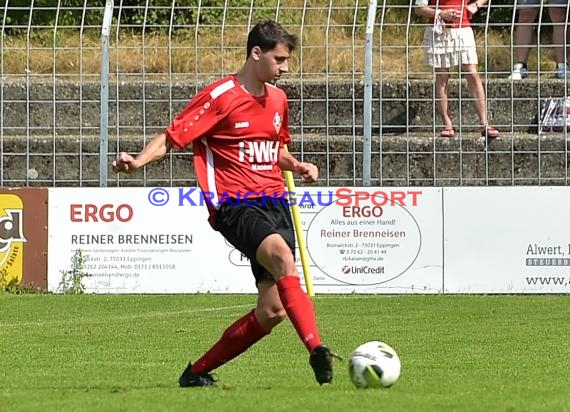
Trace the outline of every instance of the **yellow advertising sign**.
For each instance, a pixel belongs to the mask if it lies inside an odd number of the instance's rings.
[[[23,275],[23,243],[27,241],[24,237],[23,226],[23,202],[19,196],[12,194],[0,194],[0,286],[4,286],[21,282]]]

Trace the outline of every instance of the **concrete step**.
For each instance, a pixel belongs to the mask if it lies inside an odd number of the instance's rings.
[[[100,82],[37,82],[5,81],[2,86],[0,101],[3,112],[1,129],[3,136],[22,134],[48,134],[55,130],[56,134],[88,133],[97,135],[100,122]],[[294,133],[303,131],[333,135],[362,134],[364,85],[360,80],[344,81],[282,81],[279,85],[288,94],[290,109],[290,124]],[[203,85],[190,83],[140,82],[123,82],[109,86],[109,125],[120,128],[122,134],[135,134],[140,132],[142,124],[150,134],[158,133]],[[428,77],[423,80],[405,80],[374,82],[372,89],[372,124],[386,132],[431,132],[434,122],[441,121],[434,107],[433,79]],[[489,79],[485,85],[490,122],[498,127],[523,132],[535,129],[543,100],[549,97],[563,97],[567,94],[570,83],[556,79],[541,78],[514,83],[505,79]],[[478,121],[465,80],[451,80],[449,84],[449,110],[452,118],[464,125],[475,125]]]
[[[544,184],[568,184],[568,143],[565,134],[532,135],[504,133],[501,138],[488,144],[476,133],[466,134],[454,139],[433,138],[433,134],[415,133],[404,135],[376,135],[372,137],[371,173],[373,185],[423,186],[427,185],[448,186],[468,184],[479,185]],[[70,136],[6,136],[2,137],[3,185],[8,186],[99,186],[99,135]],[[333,186],[362,186],[363,164],[363,136],[341,135],[304,134],[294,135],[289,150],[300,159],[318,164],[321,175],[321,184]],[[191,150],[173,151],[168,158],[132,175],[122,175],[118,178],[109,168],[109,185],[142,186],[192,186],[196,185]],[[136,153],[143,147],[144,140],[141,136],[130,135],[119,138],[109,137],[109,165],[118,150]],[[22,167],[23,162],[30,163],[27,169]]]

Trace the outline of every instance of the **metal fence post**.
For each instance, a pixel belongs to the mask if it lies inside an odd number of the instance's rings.
[[[371,186],[371,165],[372,133],[372,92],[373,46],[373,36],[377,4],[376,0],[371,0],[369,4],[367,15],[365,50],[364,79],[363,114],[363,186]]]
[[[106,187],[108,178],[108,133],[109,93],[109,38],[114,4],[114,0],[107,0],[105,7],[102,29],[101,50],[101,80],[100,103],[100,147],[99,151],[100,161],[100,187]]]

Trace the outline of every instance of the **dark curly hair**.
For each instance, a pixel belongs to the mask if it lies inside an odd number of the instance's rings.
[[[265,20],[257,23],[252,29],[248,35],[247,46],[247,53],[246,58],[249,56],[253,48],[257,46],[264,52],[274,49],[278,43],[282,43],[286,44],[291,52],[297,47],[297,37],[289,33],[277,22],[269,20]]]

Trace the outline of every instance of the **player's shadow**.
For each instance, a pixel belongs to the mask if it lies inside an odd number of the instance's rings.
[[[405,134],[411,132],[411,127],[418,112],[418,111],[414,106],[401,107],[401,111],[397,112],[392,112],[384,115],[382,119],[380,119],[380,126],[373,127],[373,133],[392,134]]]

